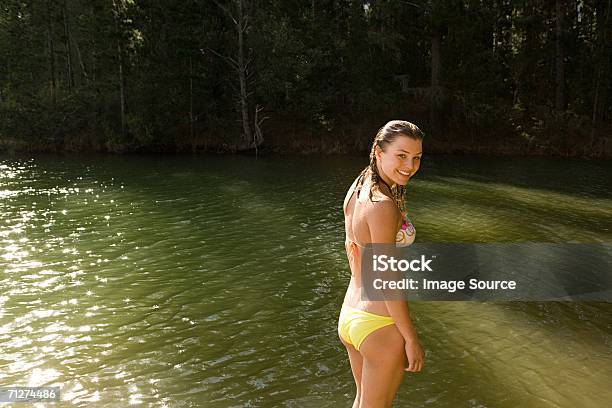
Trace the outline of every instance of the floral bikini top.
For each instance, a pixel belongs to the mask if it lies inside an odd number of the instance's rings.
[[[396,235],[396,247],[404,247],[410,245],[414,242],[416,232],[414,227],[410,220],[407,218],[405,210],[402,213],[402,224],[399,230]]]

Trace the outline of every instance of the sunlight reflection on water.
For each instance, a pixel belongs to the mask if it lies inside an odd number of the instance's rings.
[[[350,405],[354,390],[346,357],[334,330],[348,275],[343,243],[341,203],[347,187],[363,162],[348,158],[253,159],[249,157],[135,158],[105,156],[77,159],[46,157],[30,160],[4,159],[0,165],[0,268],[0,340],[2,347],[0,374],[3,384],[61,387],[62,399],[69,406],[147,405],[152,406],[300,406],[333,407]],[[561,406],[595,406],[606,397],[602,391],[611,380],[612,314],[608,304],[527,304],[427,303],[414,303],[415,318],[430,360],[427,371],[404,381],[397,403],[439,407],[465,405],[495,407],[535,406],[532,401]],[[500,159],[496,176],[484,180],[473,161],[456,158],[450,165],[432,158],[409,192],[411,215],[422,241],[513,242],[532,240],[595,242],[611,241],[612,198],[605,181],[608,167],[583,164],[592,182],[587,191],[567,177],[561,183],[531,176],[536,168],[554,172],[559,163],[527,161],[523,169]],[[579,163],[571,168],[579,179]]]

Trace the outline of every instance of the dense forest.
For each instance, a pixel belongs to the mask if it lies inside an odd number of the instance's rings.
[[[1,0],[0,9],[0,149],[14,151],[221,151],[256,150],[336,153],[366,150],[377,128],[390,119],[402,118],[415,122],[425,130],[429,151],[603,157],[612,157],[612,39],[611,0],[409,0],[354,1],[341,0]]]

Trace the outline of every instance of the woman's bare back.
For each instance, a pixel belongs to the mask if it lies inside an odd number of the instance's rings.
[[[368,182],[359,185],[359,176],[353,183],[349,189],[345,198],[343,207],[345,220],[345,231],[346,237],[345,246],[351,272],[351,280],[344,300],[344,304],[372,313],[383,315],[389,315],[387,308],[383,302],[361,300],[361,252],[364,246],[371,242],[371,238],[367,220],[368,211],[372,211],[372,203],[369,199],[369,192],[370,186]]]

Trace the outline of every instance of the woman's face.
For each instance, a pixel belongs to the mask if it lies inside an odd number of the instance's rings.
[[[384,151],[378,147],[376,149],[377,162],[379,166],[379,170],[382,170],[381,177],[391,186],[395,184],[402,185],[406,185],[411,177],[419,170],[422,153],[422,141],[413,139],[404,135],[400,135],[392,142],[386,145]]]

